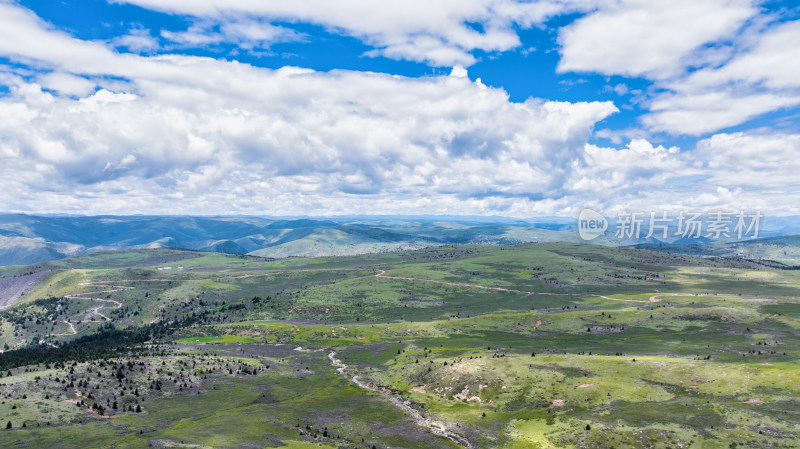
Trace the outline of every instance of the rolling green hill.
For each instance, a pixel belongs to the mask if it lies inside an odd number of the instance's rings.
[[[703,258],[653,251],[567,243],[539,243],[516,245],[462,245],[350,256],[281,259],[164,248],[99,253],[0,270],[8,287],[33,279],[20,297],[0,313],[1,418],[12,427],[0,431],[1,447],[381,447],[426,448],[795,447],[800,434],[800,272],[735,258]]]

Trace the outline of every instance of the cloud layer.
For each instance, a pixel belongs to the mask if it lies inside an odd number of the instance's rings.
[[[562,56],[558,69],[562,72],[574,71],[643,78],[654,82],[651,91],[638,100],[648,111],[642,118],[642,125],[651,132],[664,132],[675,135],[700,136],[744,123],[766,113],[800,105],[800,77],[795,76],[800,68],[800,21],[783,21],[778,13],[764,13],[755,0],[620,0],[610,2],[563,28],[558,35]]]
[[[410,0],[401,2],[368,0],[344,0],[340,1],[314,0],[298,2],[275,0],[114,0],[120,2],[131,3],[153,10],[189,15],[220,24],[223,29],[245,17],[268,21],[304,22],[323,26],[334,32],[346,34],[360,39],[376,49],[369,54],[431,63],[438,66],[469,65],[475,62],[472,50],[503,51],[518,47],[520,43],[515,27],[527,28],[557,14],[589,6],[593,2],[577,0],[550,0],[534,2],[523,2],[515,0]],[[239,42],[255,41],[260,39],[240,40]]]
[[[532,98],[512,102],[506,91],[469,78],[467,70],[459,66],[449,75],[416,78],[351,70],[317,71],[295,67],[268,69],[233,61],[175,54],[146,55],[155,44],[150,30],[137,29],[111,42],[81,40],[55,28],[20,6],[0,0],[0,55],[12,63],[0,66],[0,130],[1,210],[31,212],[112,213],[391,214],[495,214],[511,216],[572,215],[585,204],[606,209],[744,208],[799,213],[783,205],[799,203],[794,156],[800,149],[798,134],[758,131],[706,135],[795,101],[799,84],[791,71],[800,34],[794,21],[765,29],[750,21],[755,10],[748,2],[715,0],[706,5],[683,5],[703,20],[665,12],[663,20],[705,30],[685,36],[680,42],[650,41],[629,28],[655,21],[656,2],[545,2],[521,4],[507,0],[437,3],[433,11],[415,22],[410,4],[389,11],[354,1],[336,5],[345,12],[324,16],[325,1],[316,10],[283,2],[131,0],[146,7],[194,15],[194,29],[165,37],[184,46],[234,41],[243,46],[266,46],[277,40],[303,37],[269,20],[307,20],[361,37],[382,54],[412,59],[471,63],[473,49],[504,51],[519,44],[514,26],[531,26],[564,11],[585,10],[587,15],[562,30],[562,69],[646,77],[661,87],[644,98],[650,111],[642,120],[647,129],[707,136],[688,149],[658,144],[645,135],[613,148],[593,141],[597,125],[620,110],[609,101],[566,102]],[[753,28],[746,47],[710,64],[708,43],[731,38],[742,27]],[[625,39],[600,46],[609,50],[598,57],[585,49],[594,31],[613,25]],[[663,58],[635,58],[635,54],[655,52]],[[137,48],[141,53],[123,53],[113,48]],[[598,33],[595,42],[620,36]],[[628,87],[614,87],[618,95],[629,95]],[[417,45],[425,39],[434,39],[430,47]]]
[[[653,82],[653,87],[636,101],[647,110],[640,123],[647,132],[700,136],[747,122],[766,113],[800,105],[800,91],[796,81],[800,21],[781,22],[779,14],[765,12],[758,0],[625,0],[604,1],[586,0],[463,0],[394,2],[365,0],[295,2],[239,0],[114,0],[158,11],[191,16],[197,22],[184,32],[162,32],[163,36],[181,45],[204,45],[227,42],[248,50],[268,47],[271,43],[299,39],[296,32],[270,22],[309,23],[323,26],[331,32],[356,37],[372,48],[366,55],[425,62],[434,66],[472,65],[482,52],[491,54],[520,48],[519,30],[543,25],[552,18],[575,12],[583,15],[557,31],[561,57],[557,70],[561,73],[577,72],[643,78]]]
[[[582,158],[583,147],[595,123],[617,110],[611,103],[510,102],[504,91],[475,84],[465,77],[447,76],[417,80],[386,75],[341,71],[322,73],[290,68],[275,71],[199,58],[158,59],[157,64],[168,64],[175,72],[204,73],[203,82],[191,83],[181,75],[173,82],[165,77],[132,79],[125,94],[102,89],[82,98],[43,91],[39,83],[20,81],[0,104],[0,150],[6,162],[5,175],[25,171],[26,179],[17,179],[17,192],[39,192],[45,202],[68,203],[74,189],[90,195],[114,191],[117,197],[132,197],[168,207],[173,198],[186,199],[185,210],[211,210],[224,204],[228,211],[284,208],[283,213],[301,213],[311,200],[315,209],[347,211],[335,201],[362,202],[365,196],[388,201],[383,207],[412,209],[421,201],[435,207],[450,208],[479,194],[488,196],[480,202],[502,201],[493,207],[508,207],[504,197],[545,192],[559,193],[570,174],[570,164]],[[5,203],[17,204],[16,195],[7,197]]]

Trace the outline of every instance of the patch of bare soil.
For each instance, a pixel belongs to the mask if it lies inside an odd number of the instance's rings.
[[[51,272],[48,270],[26,275],[0,279],[0,310],[10,306],[21,296],[28,290],[34,286],[44,277]]]
[[[606,334],[623,332],[625,328],[616,326],[591,326],[589,332],[593,334],[601,335]]]

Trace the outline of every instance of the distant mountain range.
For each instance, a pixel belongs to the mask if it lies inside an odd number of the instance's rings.
[[[0,215],[0,265],[25,265],[107,250],[170,247],[270,257],[349,255],[457,244],[506,244],[549,241],[581,242],[576,229],[576,219],[551,217],[523,220],[500,217],[475,217],[429,216],[423,217],[391,216],[315,218],[148,216],[37,216],[18,214]],[[800,237],[789,237],[785,235],[800,233],[800,220],[788,217],[772,221],[772,226],[764,229],[762,234],[771,237],[738,243],[683,239],[665,243],[656,239],[614,240],[610,232],[590,243],[614,246],[637,246],[650,249],[678,253],[732,257],[739,255],[790,261],[800,258]]]
[[[712,242],[693,244],[655,244],[649,243],[633,245],[637,248],[677,254],[683,254],[697,256],[709,256],[714,257],[758,259],[768,262],[775,262],[779,265],[794,266],[800,265],[800,235],[770,237],[736,242]]]
[[[467,243],[504,244],[539,241],[579,241],[570,224],[548,219],[538,224],[517,220],[503,219],[436,217],[391,217],[314,219],[310,218],[282,219],[250,217],[132,216],[36,216],[17,214],[0,215],[0,265],[24,265],[99,251],[144,248],[171,247],[272,257],[344,255]]]

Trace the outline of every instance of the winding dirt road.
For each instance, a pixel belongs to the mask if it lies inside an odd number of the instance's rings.
[[[115,305],[114,309],[118,309],[122,307],[122,303],[118,301],[110,299],[88,296],[91,295],[95,295],[112,293],[135,289],[133,287],[114,285],[109,285],[110,289],[65,295],[65,299],[77,299],[94,301],[96,302],[111,303]],[[91,309],[91,314],[99,316],[108,321],[112,321],[111,319],[99,311],[109,306],[99,305]],[[100,281],[102,282],[90,282],[80,283],[81,286],[95,286],[106,285],[109,283]],[[87,322],[85,319],[80,322]]]
[[[662,297],[667,296],[692,297],[699,297],[710,296],[715,297],[738,296],[733,294],[717,293],[696,293],[698,294],[690,293],[661,293],[657,295],[650,296],[648,300],[638,300],[630,299],[614,298],[602,295],[595,295],[608,300],[625,302],[646,303],[656,303],[662,301]]]
[[[625,299],[619,298],[613,298],[608,296],[602,295],[597,295],[598,297],[609,300],[614,301],[624,302],[645,303],[656,302],[660,302],[661,300],[659,295],[651,296],[648,301],[642,300]]]
[[[64,299],[75,299],[95,301],[98,302],[111,303],[116,305],[115,309],[122,308],[122,303],[118,301],[104,298],[92,297],[88,295],[94,295],[110,293],[133,289],[133,287],[110,285],[110,289],[88,292],[65,295]],[[90,309],[90,315],[99,316],[109,323],[112,319],[99,311],[109,306],[99,305]],[[73,323],[68,320],[62,321],[70,327],[71,333],[49,334],[49,336],[63,336],[76,335],[77,331]],[[81,286],[93,286],[106,285],[110,282],[104,281],[98,282],[90,282],[80,283]],[[83,323],[92,321],[84,319],[79,322]]]
[[[78,333],[77,332],[73,324],[73,323],[70,322],[64,319],[63,323],[67,324],[70,328],[71,329],[71,333],[50,334],[48,335],[51,336],[64,336],[75,335]]]

